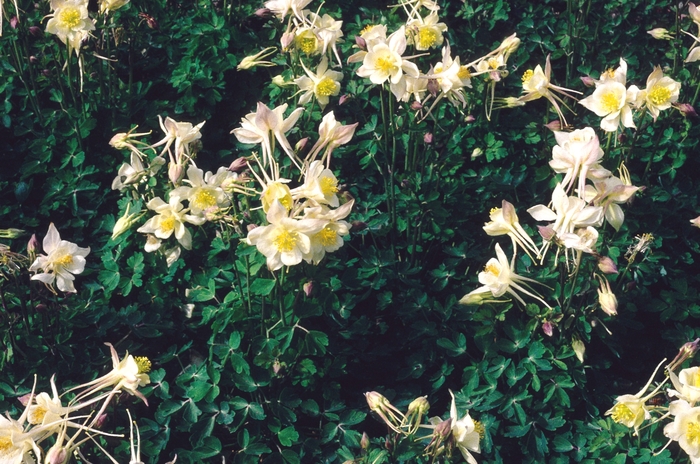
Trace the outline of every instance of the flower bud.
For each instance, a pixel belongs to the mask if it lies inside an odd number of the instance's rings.
[[[674,105],[681,113],[684,117],[696,117],[698,116],[693,106],[687,103],[675,103]]]
[[[351,230],[355,232],[361,231],[367,228],[368,226],[366,222],[356,220],[351,222]]]
[[[561,122],[558,120],[554,120],[545,125],[546,128],[552,131],[560,131],[561,129]]]
[[[438,92],[440,89],[439,83],[438,83],[437,79],[428,79],[427,85],[427,89],[430,94],[434,97],[436,97]]]
[[[108,415],[104,413],[102,414],[96,418],[94,427],[99,429],[100,428],[104,426],[104,425],[108,420]]]
[[[465,121],[467,123],[473,123],[476,119],[473,115],[469,114],[471,115],[466,116]]]
[[[556,232],[551,227],[547,226],[538,226],[538,231],[542,238],[547,241],[550,241],[556,238]]]
[[[60,446],[54,445],[46,454],[44,462],[46,464],[64,464],[68,462],[69,456],[65,448]]]
[[[343,105],[352,98],[352,96],[348,94],[344,94],[340,96],[339,100],[338,105],[341,106]]]
[[[254,12],[255,16],[265,19],[271,18],[273,16],[273,12],[270,9],[266,8],[260,8]]]
[[[358,47],[362,50],[367,50],[367,47],[366,40],[360,36],[355,36],[355,41]]]
[[[13,239],[19,237],[24,231],[20,229],[12,228],[8,228],[10,229],[0,229],[0,238]]]
[[[309,137],[305,137],[297,142],[295,146],[295,152],[298,154],[304,151],[309,140]]]
[[[594,87],[595,85],[595,79],[594,79],[589,76],[581,76],[580,78],[583,83],[586,87]]]
[[[275,359],[272,366],[273,373],[278,376],[282,369],[282,363],[278,360],[280,359]]]
[[[475,148],[472,152],[470,158],[473,160],[479,157],[483,154],[483,150],[479,148]]]
[[[50,70],[46,69],[43,69],[41,72],[43,76],[48,77],[52,76]]]
[[[442,421],[436,425],[434,432],[435,436],[442,440],[446,439],[451,433],[452,429],[452,418]]]
[[[385,397],[377,392],[373,391],[371,392],[366,392],[365,395],[368,405],[371,411],[376,411],[374,412],[382,411],[389,402]]]
[[[17,16],[13,16],[10,20],[10,26],[14,29],[16,29],[19,23],[19,19]]]
[[[239,157],[231,163],[228,169],[229,171],[234,172],[240,172],[247,168],[247,161],[245,157]]]
[[[690,222],[692,226],[700,228],[700,216],[699,216],[694,219],[690,220]]]
[[[43,36],[43,31],[40,27],[36,26],[30,26],[29,29],[30,34],[35,37],[39,37]]]
[[[259,227],[255,224],[248,224],[246,228],[248,232],[250,232],[256,228]]]
[[[185,173],[184,166],[178,163],[174,163],[170,162],[168,169],[168,176],[173,185],[178,186],[183,178]]]
[[[363,432],[360,442],[361,449],[365,451],[369,449],[370,443],[369,438],[366,432]]]
[[[39,61],[37,57],[32,55],[32,56],[29,57],[29,60],[31,64],[37,64]]]
[[[285,32],[282,36],[280,40],[280,42],[282,46],[283,51],[286,51],[294,41],[295,37],[294,33],[292,32]]]
[[[612,316],[617,315],[617,307],[618,305],[616,297],[612,291],[608,281],[604,277],[598,276],[600,283],[600,287],[598,290],[599,303],[603,311],[607,314]]]
[[[417,398],[410,403],[408,407],[408,414],[416,414],[420,416],[426,415],[429,409],[430,405],[427,400],[427,396],[423,396]]]
[[[660,40],[669,40],[673,38],[672,36],[667,29],[663,28],[656,28],[646,32],[649,34],[655,39]]]
[[[419,102],[414,100],[411,104],[410,106],[411,110],[416,111],[422,109],[423,105]]]
[[[314,291],[314,280],[310,280],[303,284],[303,290],[306,296],[307,297],[311,297]]]
[[[551,321],[544,321],[542,325],[542,329],[545,334],[550,337],[554,336],[553,335],[553,325]]]
[[[618,270],[617,267],[611,258],[607,256],[598,256],[598,267],[600,271],[606,274],[618,274]]]
[[[32,234],[32,236],[28,242],[27,245],[27,251],[31,258],[32,257],[33,257],[39,249],[40,248],[40,244],[35,234]]]
[[[113,229],[113,233],[110,239],[114,240],[121,235],[131,228],[135,221],[139,219],[140,217],[139,213],[129,214],[130,204],[127,204],[126,210],[123,216],[118,219],[115,224]]]
[[[425,144],[432,144],[433,140],[433,134],[429,132],[428,132],[424,134],[423,140]]]
[[[31,402],[33,395],[31,392],[17,398],[17,399],[21,404],[21,405],[25,407]]]

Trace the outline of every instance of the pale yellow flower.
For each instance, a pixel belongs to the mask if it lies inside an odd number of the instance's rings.
[[[32,280],[38,280],[43,282],[47,285],[52,285],[55,280],[60,291],[73,293],[76,291],[73,284],[74,274],[79,274],[83,272],[86,263],[85,258],[90,252],[90,248],[80,248],[75,244],[61,239],[59,233],[52,222],[43,241],[43,249],[48,255],[39,255],[29,269],[33,272],[40,270],[45,271],[31,277]]]
[[[648,77],[646,89],[640,91],[638,95],[637,102],[637,107],[646,107],[649,112],[655,121],[661,111],[669,108],[678,100],[681,84],[678,82],[664,75],[660,67],[658,65]]]
[[[188,250],[192,248],[192,237],[190,232],[185,226],[185,222],[196,225],[202,225],[206,220],[202,217],[186,214],[190,209],[184,209],[179,197],[174,195],[170,198],[168,204],[158,197],[148,201],[147,208],[153,211],[157,214],[151,218],[142,226],[137,231],[143,233],[152,234],[159,239],[167,239],[173,235],[182,246]]]
[[[452,398],[450,409],[451,427],[452,438],[467,463],[472,464],[478,464],[471,452],[480,453],[480,443],[482,426],[472,419],[467,410],[463,417],[459,419],[454,395],[450,389],[450,394]]]
[[[418,15],[413,19],[408,21],[406,27],[408,34],[408,43],[413,44],[417,50],[424,51],[432,48],[436,48],[442,45],[444,39],[443,34],[448,29],[445,24],[440,22],[436,10],[424,17]]]
[[[586,180],[590,169],[598,164],[605,153],[600,147],[599,139],[592,128],[588,127],[583,129],[577,129],[572,132],[554,131],[557,144],[552,150],[552,160],[548,163],[555,173],[564,173],[566,177],[560,182],[565,191],[569,193],[574,185],[578,186],[578,197],[583,199]]]
[[[304,183],[291,191],[292,198],[296,200],[307,199],[320,204],[325,204],[335,208],[340,204],[337,195],[338,189],[338,180],[330,169],[324,167],[323,163],[317,160],[312,162],[306,170],[304,177]]]
[[[220,185],[232,174],[224,167],[219,168],[216,174],[208,171],[205,175],[203,170],[191,165],[187,171],[187,178],[184,182],[190,186],[181,186],[170,192],[170,198],[174,197],[178,197],[182,200],[187,200],[190,212],[196,216],[203,216],[207,210],[224,208],[230,205],[230,201],[228,196]]]
[[[100,0],[100,13],[103,14],[113,12],[119,9],[128,4],[130,0]]]
[[[331,111],[324,116],[319,126],[319,138],[310,151],[305,160],[306,163],[312,163],[323,150],[321,161],[325,162],[327,168],[330,164],[330,159],[333,151],[338,147],[349,143],[353,136],[358,124],[343,125],[336,120],[333,112]]]
[[[596,274],[596,276],[600,282],[600,286],[598,290],[598,300],[602,310],[607,314],[611,316],[617,315],[617,308],[618,304],[617,299],[612,290],[609,283],[605,277]]]
[[[350,230],[350,224],[344,220],[350,213],[354,204],[354,199],[333,210],[330,210],[324,206],[320,206],[306,209],[304,218],[309,219],[317,219],[323,221],[325,224],[319,232],[310,236],[310,256],[306,261],[312,264],[318,264],[322,260],[326,253],[334,252],[343,246],[344,242],[343,237],[349,234]]]
[[[692,404],[694,404],[700,401],[700,367],[697,366],[681,370],[678,375],[672,372],[672,371],[668,373],[674,387],[674,390],[669,390],[669,396],[674,396],[687,401]]]
[[[539,258],[539,251],[530,237],[520,224],[514,206],[506,200],[502,200],[502,204],[501,208],[493,208],[490,212],[490,221],[483,226],[484,231],[491,236],[509,235],[514,243],[514,250],[517,250],[518,245],[525,250],[528,255],[534,260],[532,254]]]
[[[525,71],[522,77],[523,95],[518,100],[523,103],[539,99],[544,97],[551,103],[565,127],[567,124],[561,109],[559,103],[566,107],[566,103],[554,93],[557,93],[576,100],[572,93],[580,94],[580,92],[558,86],[551,83],[551,68],[549,54],[546,59],[545,70],[538,64],[535,69]]]
[[[297,18],[301,18],[302,11],[312,0],[270,0],[264,3],[265,8],[271,10],[280,20],[287,16],[290,13],[294,14]]]
[[[675,400],[669,406],[669,412],[674,418],[674,422],[667,424],[664,428],[664,433],[670,440],[677,441],[682,449],[686,452],[690,459],[692,464],[696,464],[700,463],[700,407],[694,407],[684,400]]]
[[[87,4],[84,0],[52,0],[51,5],[53,12],[46,26],[46,31],[58,36],[60,40],[68,46],[69,52],[75,51],[79,56],[81,42],[88,36],[89,32],[95,29],[95,25],[88,15]]]
[[[323,57],[315,73],[311,71],[301,62],[302,67],[307,75],[295,79],[295,83],[303,93],[299,100],[299,104],[303,105],[309,102],[313,96],[316,98],[322,110],[329,102],[329,96],[337,96],[340,92],[340,82],[344,75],[340,72],[328,69],[328,59]]]
[[[276,66],[276,64],[270,61],[264,61],[264,59],[271,55],[277,50],[276,47],[267,47],[261,51],[256,54],[245,57],[237,66],[237,70],[247,70],[256,67],[267,67]]]
[[[593,94],[578,102],[602,118],[600,127],[607,132],[615,132],[621,123],[627,128],[636,128],[633,120],[632,107],[637,101],[639,90],[637,86],[626,87],[627,64],[621,57],[619,69],[612,71],[607,71],[602,74],[600,80],[596,82],[596,88]]]

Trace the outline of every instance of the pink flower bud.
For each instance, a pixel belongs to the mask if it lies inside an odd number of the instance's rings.
[[[433,134],[429,132],[428,132],[424,134],[423,140],[425,144],[432,144],[433,140]]]
[[[545,334],[550,337],[553,336],[553,324],[549,321],[544,321],[542,325],[542,329]]]
[[[282,369],[282,365],[278,359],[275,359],[274,363],[273,361],[272,369],[275,375],[279,375],[279,374]]]
[[[361,449],[366,451],[367,450],[369,449],[370,443],[369,438],[366,432],[363,432],[362,437],[360,443]]]
[[[247,162],[246,158],[242,157],[239,157],[231,163],[228,169],[229,171],[234,172],[240,172],[246,169],[247,167]]]
[[[417,101],[413,101],[410,106],[411,110],[416,111],[420,110],[423,107],[421,103]]]
[[[310,138],[306,137],[297,142],[295,146],[295,151],[297,154],[303,152]]]
[[[180,164],[174,163],[170,163],[168,170],[168,176],[170,180],[175,186],[179,185],[185,174],[184,166]]]
[[[30,239],[27,244],[27,252],[31,255],[35,254],[40,247],[40,244],[35,234],[32,234],[31,238]]]
[[[351,95],[347,94],[343,94],[345,95],[340,96],[338,105],[341,106],[343,105],[352,98]]]
[[[50,70],[46,69],[44,69],[40,72],[46,77],[50,77],[51,75],[51,74]]]
[[[554,120],[545,125],[545,127],[552,131],[560,131],[561,129],[561,122],[558,120]]]
[[[355,41],[358,46],[361,50],[367,50],[367,47],[366,40],[360,36],[355,36]]]
[[[690,222],[692,226],[700,228],[700,216],[699,216],[694,219],[690,220]]]
[[[14,29],[16,29],[19,23],[19,19],[17,16],[13,16],[10,20],[10,26]]]
[[[68,462],[68,455],[64,447],[59,447],[53,446],[46,454],[44,463],[49,464],[64,464]]]
[[[687,103],[677,103],[673,105],[680,111],[683,116],[688,117],[696,117],[698,116],[693,106]]]
[[[465,119],[465,122],[468,123],[473,123],[476,119],[473,115],[469,114]]]
[[[35,55],[34,57],[33,55],[29,57],[29,60],[31,64],[35,64],[39,62],[38,57],[37,59]]]
[[[440,88],[438,81],[435,79],[428,79],[427,85],[427,89],[430,94],[434,97],[436,97],[438,92]]]
[[[260,8],[254,12],[255,16],[265,19],[271,18],[273,16],[273,12],[270,9],[266,8]]]
[[[305,292],[306,297],[311,297],[314,291],[314,282],[315,281],[311,280],[304,283],[303,288],[304,294]]]
[[[435,436],[442,440],[446,438],[451,434],[452,430],[452,418],[443,421],[436,425],[434,431]]]
[[[246,226],[248,232],[250,232],[254,229],[258,227],[256,224],[248,224],[247,227]]]
[[[538,226],[538,231],[544,240],[550,241],[556,238],[556,233],[551,227],[547,226]]]
[[[43,31],[40,27],[36,26],[30,26],[29,29],[30,34],[35,37],[39,37],[43,36]]]
[[[104,413],[97,417],[97,418],[95,422],[95,428],[102,428],[108,420],[108,415]]]
[[[581,76],[580,78],[583,83],[586,87],[594,87],[595,85],[595,80],[589,76]]]
[[[598,256],[598,267],[603,273],[608,274],[618,274],[618,270],[617,267],[611,258],[607,256]]]
[[[351,222],[351,230],[355,232],[361,231],[367,228],[368,226],[365,222],[356,220]]]
[[[31,401],[32,399],[32,393],[28,393],[26,394],[21,396],[16,399],[21,403],[21,405],[26,407]]]
[[[293,32],[285,32],[282,36],[280,40],[282,47],[283,50],[287,50],[294,41],[295,37],[295,36]]]

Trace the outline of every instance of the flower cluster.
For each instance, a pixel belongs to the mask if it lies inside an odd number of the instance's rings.
[[[151,382],[148,373],[151,367],[150,361],[144,357],[133,357],[127,353],[121,361],[113,346],[107,343],[111,351],[112,369],[109,373],[92,381],[79,385],[59,395],[53,376],[50,382],[51,392],[30,393],[20,398],[24,407],[22,414],[16,419],[9,416],[0,416],[0,459],[3,463],[14,464],[39,462],[54,463],[68,462],[73,453],[78,453],[81,445],[99,435],[114,437],[122,437],[99,430],[100,424],[104,422],[106,409],[117,393],[124,392],[136,396],[147,404],[147,400],[138,389]],[[140,462],[139,451],[132,446],[132,462]],[[65,403],[64,395],[71,393],[72,399]],[[116,462],[112,457],[107,455],[112,462]],[[103,452],[107,453],[106,449],[99,447]]]
[[[429,418],[426,425],[422,423],[429,410],[430,405],[425,396],[417,398],[410,403],[405,414],[390,403],[388,399],[379,393],[373,391],[365,394],[370,410],[377,416],[398,436],[405,436],[416,442],[425,442],[424,455],[434,459],[439,456],[445,456],[450,459],[457,449],[466,462],[470,464],[478,463],[471,453],[480,453],[481,449],[480,443],[486,432],[484,426],[479,422],[471,418],[468,411],[460,418],[454,394],[450,390],[451,402],[449,418],[443,419],[437,416]],[[422,429],[433,430],[430,434],[421,435],[416,432]]]

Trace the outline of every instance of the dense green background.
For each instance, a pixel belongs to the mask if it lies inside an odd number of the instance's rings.
[[[625,268],[624,254],[636,234],[654,233],[652,250],[615,283],[620,315],[612,319],[593,307],[595,287],[585,278],[575,290],[571,322],[548,338],[539,327],[539,308],[504,305],[462,308],[456,301],[477,286],[476,273],[492,255],[494,242],[480,228],[503,198],[514,203],[522,221],[536,232],[524,209],[549,200],[554,180],[548,165],[554,138],[543,125],[555,117],[542,101],[495,113],[490,122],[483,115],[484,84],[477,80],[464,114],[448,106],[421,124],[409,124],[405,109],[397,108],[407,129],[399,139],[400,169],[382,178],[370,156],[386,167],[388,154],[373,136],[382,132],[377,90],[353,75],[357,65],[344,65],[343,92],[352,96],[347,104],[328,106],[344,124],[359,122],[356,138],[334,155],[334,169],[357,205],[349,220],[362,221],[343,248],[316,267],[298,265],[276,287],[261,255],[235,237],[216,237],[213,229],[195,232],[195,251],[187,252],[168,270],[162,257],[143,252],[142,237],[133,230],[111,242],[111,228],[126,206],[110,183],[127,155],[107,145],[112,136],[135,125],[158,134],[157,114],[204,125],[197,165],[210,171],[250,152],[229,133],[259,100],[276,107],[288,97],[268,82],[286,67],[235,70],[242,57],[278,43],[284,25],[255,16],[259,2],[134,1],[112,17],[122,41],[109,44],[99,29],[84,49],[84,91],[79,92],[75,57],[64,71],[65,49],[52,35],[30,32],[50,11],[48,3],[19,1],[23,14],[16,30],[6,22],[0,58],[0,141],[0,227],[25,229],[23,237],[5,243],[20,252],[33,232],[41,239],[53,221],[64,239],[92,249],[85,272],[75,280],[78,294],[53,296],[26,274],[0,283],[5,301],[1,312],[0,409],[17,414],[19,396],[30,391],[35,373],[43,390],[54,372],[61,387],[86,381],[108,370],[107,343],[154,361],[148,407],[124,396],[109,420],[120,431],[128,424],[122,404],[128,405],[141,427],[143,453],[156,463],[178,456],[178,462],[266,462],[341,462],[359,456],[362,431],[371,436],[373,462],[416,462],[416,449],[406,444],[383,451],[386,428],[369,415],[363,393],[375,389],[403,408],[417,396],[428,395],[432,415],[446,416],[451,388],[461,409],[466,408],[487,427],[480,462],[671,462],[683,453],[672,447],[655,458],[649,453],[665,441],[659,429],[646,430],[641,442],[603,415],[618,394],[638,392],[661,357],[673,357],[680,345],[699,336],[696,264],[699,232],[687,222],[698,215],[697,122],[673,110],[604,146],[612,164],[624,159],[635,183],[646,187],[625,210],[626,222],[618,234],[609,229],[601,251]],[[671,1],[467,1],[440,5],[453,53],[466,57],[482,56],[515,31],[523,43],[508,65],[512,75],[496,88],[499,96],[518,96],[522,71],[542,63],[550,53],[556,84],[586,92],[579,77],[617,66],[621,56],[629,63],[628,82],[642,86],[656,64],[682,83],[681,101],[696,104],[698,66],[682,64],[692,40],[678,33],[675,41],[656,41],[645,32],[654,27],[695,31],[683,8]],[[396,29],[404,17],[371,1],[326,2],[322,11],[344,21],[341,54],[346,59],[366,17]],[[566,117],[575,128],[593,126],[606,144],[597,116],[580,107]],[[316,106],[305,125],[289,136],[292,142],[313,134],[322,115]],[[586,341],[586,363],[578,362],[570,345],[573,336]],[[554,270],[536,268],[533,275],[554,285],[560,278]],[[418,153],[421,169],[404,169],[403,157]],[[150,29],[139,13],[151,14],[160,28]],[[313,280],[314,293],[306,298],[301,285]],[[288,324],[279,324],[278,303],[286,310]],[[425,131],[435,134],[431,147],[421,143]],[[187,303],[196,305],[191,319],[182,310]],[[251,285],[251,301],[241,290]],[[110,442],[126,453],[125,443]],[[470,158],[476,147],[485,155]],[[93,54],[115,58],[108,63]]]

